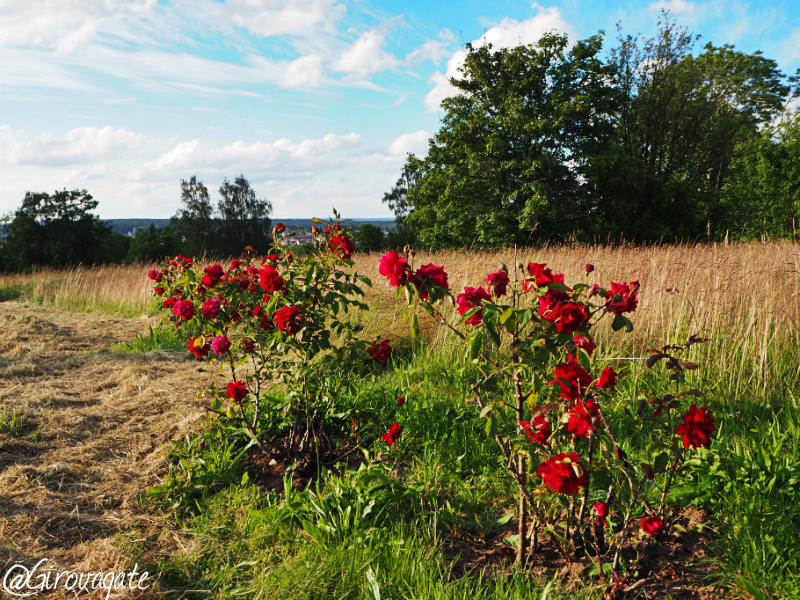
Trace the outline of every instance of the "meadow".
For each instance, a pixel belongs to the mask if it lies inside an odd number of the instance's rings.
[[[264,464],[251,455],[236,460],[237,450],[202,429],[202,412],[192,396],[213,380],[212,368],[176,386],[139,387],[137,403],[182,412],[179,436],[150,412],[145,420],[161,440],[148,450],[149,470],[124,492],[126,516],[105,539],[115,550],[92,555],[111,564],[145,564],[158,580],[151,598],[603,598],[604,587],[593,574],[591,560],[571,566],[541,555],[526,571],[515,571],[509,558],[513,484],[500,468],[470,394],[471,373],[465,367],[463,346],[432,320],[421,319],[422,339],[412,340],[394,291],[377,272],[379,255],[355,255],[353,269],[373,280],[365,301],[371,309],[359,316],[367,337],[381,335],[398,349],[381,376],[365,378],[342,411],[365,422],[358,435],[377,438],[364,456],[354,452],[347,458],[351,468],[318,473],[308,487],[292,481],[291,463]],[[751,244],[633,247],[570,246],[521,250],[418,253],[414,263],[445,265],[452,289],[478,284],[501,263],[540,261],[566,274],[568,281],[584,279],[584,264],[595,265],[587,283],[638,280],[642,289],[631,335],[614,332],[607,325],[595,333],[601,357],[620,371],[615,418],[624,426],[626,410],[640,398],[648,349],[685,342],[692,333],[711,340],[692,349],[691,386],[705,390],[718,423],[714,443],[696,456],[700,467],[678,480],[673,501],[677,524],[662,548],[641,565],[640,585],[623,595],[645,598],[800,598],[800,330],[800,254],[792,243]],[[181,378],[196,370],[173,331],[161,323],[144,266],[116,266],[0,276],[0,291],[7,322],[28,328],[3,346],[0,439],[6,449],[0,483],[22,495],[28,488],[7,474],[24,461],[32,470],[43,443],[55,454],[75,451],[67,431],[88,407],[75,405],[72,423],[52,417],[52,398],[45,392],[21,402],[18,391],[55,375],[37,371],[35,357],[19,348],[37,335],[47,335],[45,358],[58,362],[60,321],[97,329],[100,317],[118,323],[114,338],[88,338],[94,346],[67,348],[77,376],[104,401],[102,386],[112,373],[132,369],[121,381],[139,381],[166,367]],[[80,489],[88,498],[96,488],[113,500],[121,471],[101,468],[92,476],[73,467],[74,488],[52,485],[59,475],[51,470],[25,479],[46,486],[51,501]],[[3,564],[37,554],[25,546],[37,539],[20,496],[14,518],[0,525],[9,540],[0,554]],[[193,472],[188,483],[163,504],[145,492],[166,479],[171,462],[173,471]],[[379,441],[382,424],[370,420],[392,411],[403,418],[403,443],[391,449]],[[66,535],[64,560],[78,560],[83,541]],[[384,476],[382,488],[359,467],[365,464]],[[38,315],[57,328],[35,328],[29,311]],[[89,459],[105,464],[104,454],[88,453]],[[119,507],[94,506],[99,516]],[[99,410],[87,427],[109,414]],[[626,451],[636,457],[635,439]]]

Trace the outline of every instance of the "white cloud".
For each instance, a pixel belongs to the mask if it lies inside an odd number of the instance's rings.
[[[398,156],[405,158],[407,154],[412,153],[421,158],[427,154],[428,146],[428,141],[431,135],[428,131],[420,130],[414,133],[404,134],[395,139],[389,146],[389,152],[391,155]]]
[[[323,60],[321,56],[313,55],[301,57],[290,63],[280,80],[281,87],[297,88],[308,87],[313,87],[319,84],[322,74],[322,66]]]
[[[395,68],[398,64],[398,60],[393,55],[386,53],[383,49],[385,42],[385,34],[376,29],[365,32],[332,63],[333,70],[346,73],[358,78],[363,78],[371,74]]]
[[[544,34],[553,31],[566,34],[572,40],[578,39],[577,32],[572,25],[565,21],[557,7],[544,8],[535,2],[531,7],[538,12],[529,19],[518,21],[514,19],[506,18],[486,32],[483,36],[472,42],[473,46],[478,47],[488,43],[497,48],[509,48],[521,45],[535,44]],[[463,64],[466,54],[466,50],[458,50],[448,59],[445,73],[437,72],[432,74],[428,81],[432,88],[426,96],[424,103],[427,110],[432,112],[438,110],[442,100],[456,94],[456,89],[448,83],[450,78],[460,76],[458,70]]]
[[[261,37],[267,37],[285,34],[292,34],[306,36],[313,35],[314,27],[319,26],[329,30],[335,21],[344,16],[347,8],[342,4],[335,4],[336,0],[229,0],[219,12],[220,18],[228,19],[237,25],[247,29],[254,35]]]
[[[648,5],[648,10],[665,10],[675,14],[694,11],[695,7],[694,2],[688,2],[685,0],[659,0]]]

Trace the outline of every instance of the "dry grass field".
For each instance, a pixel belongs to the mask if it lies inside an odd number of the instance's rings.
[[[194,397],[211,379],[211,368],[166,353],[122,354],[111,349],[158,324],[158,318],[144,266],[118,266],[0,276],[0,290],[8,300],[0,304],[4,333],[0,342],[0,410],[22,419],[14,431],[0,431],[0,564],[8,565],[46,555],[54,564],[81,571],[127,567],[129,558],[118,549],[118,534],[138,524],[157,531],[163,518],[141,496],[165,474],[167,442],[195,430],[205,419]],[[680,342],[693,333],[710,338],[714,364],[701,367],[716,372],[717,392],[732,397],[754,389],[788,385],[799,380],[800,251],[790,243],[635,248],[567,247],[517,251],[517,262],[544,262],[571,281],[583,279],[586,262],[597,269],[586,279],[590,283],[639,280],[641,286],[639,310],[634,314],[635,334],[624,348],[607,326],[597,336],[605,339],[605,355],[646,356],[647,347]],[[393,291],[378,273],[378,255],[356,255],[354,268],[373,280],[367,299],[372,309],[365,322],[368,332],[396,339],[407,335]],[[498,252],[466,252],[418,253],[414,263],[445,265],[453,291],[465,285],[477,285],[502,262],[514,269],[514,249]],[[431,322],[424,331],[434,345],[446,339]]]

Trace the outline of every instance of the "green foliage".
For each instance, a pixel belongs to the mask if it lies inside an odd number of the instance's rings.
[[[135,234],[125,261],[132,264],[161,262],[167,257],[173,256],[179,253],[182,245],[178,233],[170,226],[159,228],[152,224],[147,228],[138,230]]]
[[[8,433],[12,435],[19,435],[23,429],[24,425],[24,421],[22,417],[17,415],[16,409],[10,415],[7,411],[7,407],[4,403],[2,410],[0,413],[0,433]]]
[[[361,226],[356,233],[355,238],[358,243],[358,250],[365,252],[372,252],[382,250],[385,244],[385,239],[382,230],[376,226],[366,223]]]
[[[177,330],[173,327],[169,327],[162,325],[158,325],[155,329],[150,325],[148,335],[137,334],[136,338],[129,342],[124,342],[115,347],[116,351],[127,354],[171,351],[176,352],[186,350],[186,344],[185,340],[181,338]]]
[[[114,232],[96,216],[89,213],[99,205],[86,190],[61,191],[53,194],[27,192],[20,207],[10,216],[6,217],[6,236],[0,249],[3,269],[7,271],[26,271],[37,265],[58,268],[73,266],[121,262],[127,253],[130,240],[125,236]]]

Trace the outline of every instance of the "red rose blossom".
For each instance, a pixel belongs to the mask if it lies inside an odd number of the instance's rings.
[[[281,292],[285,287],[285,281],[279,274],[276,268],[268,264],[258,271],[260,285],[267,293]]]
[[[530,443],[536,443],[542,445],[546,445],[552,433],[551,424],[542,413],[535,415],[532,422],[520,420],[519,424],[527,434]],[[537,430],[534,432],[534,427]]]
[[[277,223],[275,227],[275,231],[278,233],[282,233],[284,230],[285,232],[286,226],[282,223]]]
[[[599,379],[594,381],[592,385],[602,389],[606,389],[612,387],[616,385],[617,381],[618,374],[610,367],[605,367],[602,371]]]
[[[448,289],[448,276],[443,267],[430,263],[420,267],[413,273],[409,273],[408,278],[415,286],[423,300],[428,300],[427,284],[431,284]]]
[[[638,290],[639,284],[637,280],[633,282],[620,284],[611,282],[611,290],[606,291],[605,297],[607,301],[606,305],[609,311],[617,315],[621,315],[627,312],[632,312],[636,309],[638,301]]]
[[[223,354],[227,353],[230,349],[232,344],[227,336],[221,335],[214,338],[211,343],[211,349],[217,354]]]
[[[199,361],[204,357],[208,355],[211,348],[210,344],[202,337],[190,337],[187,341],[187,349],[194,355],[196,360]]]
[[[221,302],[216,298],[207,298],[204,302],[201,308],[201,315],[209,319],[214,319],[218,314],[221,308]]]
[[[393,443],[400,439],[403,430],[396,421],[391,424],[388,432],[383,435],[382,438],[390,447]]]
[[[215,287],[222,279],[225,276],[225,272],[222,266],[218,264],[214,264],[204,269],[205,274],[201,280],[201,284],[210,288]]]
[[[551,384],[558,384],[561,388],[560,395],[567,400],[574,401],[583,395],[584,390],[590,386],[592,382],[591,375],[581,366],[575,360],[570,360],[566,363],[561,363],[555,367],[554,372],[555,379],[549,382]]]
[[[664,524],[661,518],[654,516],[652,517],[648,517],[642,518],[640,525],[642,531],[648,535],[655,536],[663,532],[664,528]]]
[[[577,335],[573,338],[573,342],[575,343],[576,347],[585,350],[590,357],[591,357],[593,353],[597,346],[593,341],[592,337],[587,334],[587,336]]]
[[[249,393],[247,387],[243,381],[236,381],[234,382],[229,382],[227,385],[227,389],[225,393],[231,400],[238,403],[242,401]]]
[[[547,263],[537,263],[529,262],[528,269],[529,274],[534,277],[535,283],[537,287],[543,287],[555,280],[551,269],[545,269]]]
[[[566,416],[567,420],[567,429],[572,433],[575,438],[582,437],[588,438],[592,432],[596,429],[599,418],[599,408],[596,402],[590,399],[585,402],[581,401],[568,412]]]
[[[349,259],[354,249],[352,241],[347,237],[341,234],[331,237],[330,243],[331,245],[331,251],[342,259]]]
[[[486,279],[487,288],[498,298],[504,296],[507,291],[507,287],[510,281],[507,272],[502,269],[488,275]]]
[[[476,288],[464,287],[464,293],[457,296],[456,300],[458,313],[463,316],[471,309],[482,304],[482,300],[491,301],[491,297],[489,293],[481,287]],[[482,309],[476,312],[467,319],[466,323],[473,326],[479,325],[482,321]]]
[[[606,502],[596,502],[592,507],[592,509],[595,514],[597,518],[596,525],[607,525],[607,522],[605,518],[609,515],[609,510],[608,506]]]
[[[588,473],[580,459],[574,451],[569,453],[561,453],[540,464],[536,473],[546,486],[557,493],[572,494],[588,483]]]
[[[406,403],[406,399],[404,397],[398,396],[397,399],[397,404],[400,406],[402,406]]]
[[[680,425],[676,428],[676,434],[683,436],[683,445],[686,450],[690,447],[696,448],[702,446],[710,446],[711,442],[710,434],[715,430],[714,420],[713,416],[709,413],[707,407],[698,407],[693,403],[684,418],[684,423]]]
[[[290,334],[294,334],[301,330],[304,324],[304,318],[298,306],[284,306],[275,313],[274,321],[279,330]]]
[[[409,266],[405,258],[400,257],[395,250],[390,250],[380,259],[379,266],[379,273],[388,279],[391,286],[397,288],[405,284],[408,280]]]
[[[172,310],[175,315],[180,317],[183,321],[187,321],[191,319],[195,314],[195,310],[194,306],[191,301],[185,300],[177,300],[172,307]]]
[[[365,361],[366,364],[370,364],[374,363],[385,364],[391,356],[392,349],[387,339],[380,341],[376,340],[366,349],[371,358]]]
[[[587,263],[585,266],[585,272],[588,274],[594,271],[595,269],[594,265]]]
[[[242,262],[238,259],[233,259],[230,264],[230,270],[234,270],[238,269]]]
[[[587,323],[589,317],[585,307],[573,302],[563,303],[559,302],[550,310],[545,312],[543,318],[555,326],[558,333],[573,333]]]

